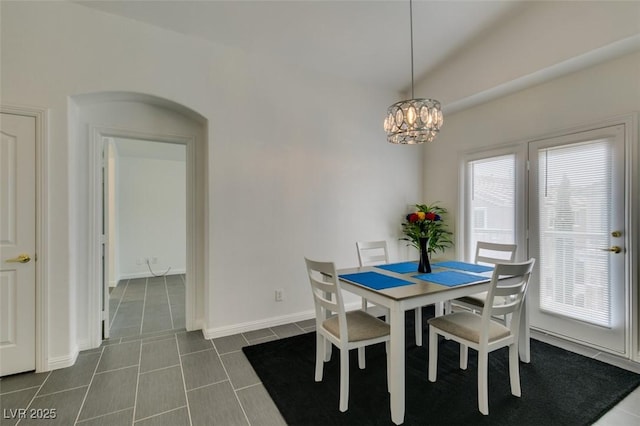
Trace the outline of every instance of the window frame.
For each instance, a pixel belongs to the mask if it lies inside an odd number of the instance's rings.
[[[456,258],[466,261],[473,261],[471,253],[475,253],[475,248],[465,249],[470,241],[472,241],[471,234],[474,225],[470,221],[472,216],[467,213],[470,207],[471,187],[471,176],[468,171],[468,163],[473,161],[484,160],[507,155],[514,155],[515,159],[514,181],[515,195],[514,205],[515,209],[514,216],[514,243],[517,244],[516,260],[522,260],[528,258],[528,246],[526,225],[528,218],[527,169],[528,165],[527,141],[522,141],[521,143],[489,147],[479,150],[463,152],[459,157],[458,211],[462,213],[458,215],[456,226],[459,231],[456,236]]]

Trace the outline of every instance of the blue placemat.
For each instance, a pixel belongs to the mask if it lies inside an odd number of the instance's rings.
[[[453,271],[446,271],[442,272],[421,274],[414,276],[415,278],[451,287],[464,284],[486,280],[487,279],[480,276],[467,274],[465,273]]]
[[[374,272],[363,272],[357,273],[340,275],[340,278],[357,283],[376,290],[380,290],[385,289],[407,285],[414,284],[411,282],[407,281],[381,274]]]
[[[434,266],[450,268],[470,272],[479,273],[491,271],[495,268],[489,266],[469,263],[457,261],[446,261],[444,262],[440,262],[432,265]]]
[[[411,261],[409,262],[405,262],[388,264],[378,265],[375,267],[397,273],[402,273],[417,272],[418,268],[418,263]]]

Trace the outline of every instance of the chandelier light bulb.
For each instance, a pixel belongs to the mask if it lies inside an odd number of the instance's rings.
[[[416,120],[417,116],[415,108],[412,106],[410,106],[407,111],[407,122],[411,128],[414,124]]]

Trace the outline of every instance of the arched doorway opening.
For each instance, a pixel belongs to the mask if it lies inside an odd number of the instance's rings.
[[[203,300],[206,271],[206,227],[205,214],[207,202],[207,121],[198,113],[172,101],[145,94],[122,92],[103,92],[73,96],[71,104],[71,124],[76,136],[72,138],[72,154],[70,172],[71,215],[84,219],[87,223],[76,223],[77,237],[74,242],[71,270],[76,272],[78,285],[76,297],[77,307],[79,345],[81,349],[96,347],[101,343],[109,317],[105,312],[108,307],[109,281],[117,280],[118,276],[109,278],[109,245],[108,237],[109,221],[104,194],[108,150],[104,150],[113,139],[146,142],[149,147],[171,144],[185,146],[185,214],[184,218],[185,246],[185,275],[184,322],[187,330],[201,329],[204,312]],[[84,226],[89,230],[85,237],[81,233]],[[139,254],[146,261],[148,255]]]

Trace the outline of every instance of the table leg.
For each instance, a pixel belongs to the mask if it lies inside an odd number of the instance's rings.
[[[434,306],[435,315],[433,316],[437,317],[442,316],[447,313],[446,310],[445,306],[446,302],[436,302]]]
[[[422,311],[421,307],[419,307],[415,309],[415,326],[414,324],[415,332],[415,338],[416,346],[422,346],[423,344],[423,338],[422,315]]]
[[[391,321],[390,325],[390,380],[389,384],[391,417],[394,424],[398,425],[404,423],[405,407],[405,316],[403,311],[397,306],[393,306],[390,310]]]
[[[526,363],[530,363],[531,359],[530,354],[530,334],[529,319],[528,304],[526,296],[521,309],[521,315],[519,337],[519,348],[520,360]]]

